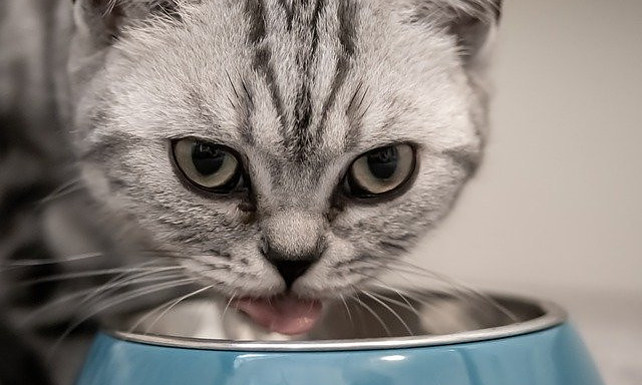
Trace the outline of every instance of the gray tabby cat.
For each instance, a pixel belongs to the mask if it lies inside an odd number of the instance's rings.
[[[70,383],[97,323],[116,314],[153,306],[205,288],[226,298],[258,324],[284,334],[302,333],[312,327],[325,302],[354,292],[391,266],[446,214],[479,163],[487,125],[486,63],[500,9],[500,0],[3,0],[0,4],[0,255],[3,268],[0,277],[0,384]],[[45,355],[55,345],[55,353],[46,364]]]

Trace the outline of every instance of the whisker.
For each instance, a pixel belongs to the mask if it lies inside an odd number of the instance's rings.
[[[480,299],[499,311],[513,321],[518,321],[518,318],[514,314],[491,297],[481,292],[463,284],[450,277],[440,273],[434,272],[406,261],[399,260],[395,260],[395,263],[400,263],[406,266],[405,268],[396,266],[394,268],[382,263],[378,261],[369,261],[369,263],[383,267],[391,271],[399,274],[403,273],[436,280],[449,286],[454,292],[463,297],[474,298]]]
[[[74,304],[74,308],[77,308],[92,299],[92,294],[95,294],[106,285],[99,285],[89,289],[76,292],[66,295],[42,306],[25,316],[25,317],[22,321],[23,325],[30,325],[39,316],[44,314],[53,309],[70,301],[80,298],[80,302]],[[146,278],[141,278],[137,277],[121,283],[117,285],[113,283],[109,287],[105,288],[105,291],[112,288],[121,288],[126,286],[160,281],[178,278],[182,276],[181,274],[170,274],[156,277]]]
[[[413,274],[420,276],[424,276],[427,275],[448,284],[457,292],[461,295],[466,297],[479,299],[499,311],[504,315],[508,317],[511,321],[516,322],[519,320],[515,315],[515,314],[499,303],[494,299],[488,295],[461,283],[452,278],[446,276],[442,274],[430,271],[426,269],[409,263],[408,266],[418,269],[420,271],[415,271],[408,269],[403,271],[404,273]],[[421,274],[422,272],[427,274]]]
[[[145,329],[145,334],[148,334],[155,324],[170,311],[181,302],[187,299],[197,295],[205,291],[212,289],[216,285],[210,285],[194,291],[179,298],[170,304],[170,306],[166,309],[158,316],[154,319],[150,325]]]
[[[184,284],[193,283],[199,279],[195,277],[189,277],[173,281],[164,282],[132,290],[128,292],[117,295],[110,301],[101,306],[97,310],[93,311],[91,315],[97,314],[109,308],[130,300],[149,294],[157,292],[165,289],[177,287]]]
[[[94,277],[99,276],[123,273],[128,273],[148,271],[155,271],[156,267],[142,267],[140,268],[132,267],[126,268],[114,268],[94,270],[72,273],[59,274],[20,282],[14,287],[21,287],[33,285],[41,283],[60,281],[71,279]],[[176,269],[181,269],[182,267],[177,266]]]
[[[373,283],[369,283],[379,288],[389,291],[394,291],[398,295],[410,306],[413,305],[408,301],[408,297],[418,303],[426,304],[430,302],[426,299],[428,298],[423,297],[418,293],[414,293],[410,291],[406,290],[396,289],[391,287],[385,282],[374,277],[370,279],[381,282],[381,284]]]
[[[388,336],[392,336],[392,333],[383,320],[373,309],[366,304],[358,297],[358,293],[353,297],[352,298],[356,300],[358,304],[369,312],[381,325],[387,334]]]
[[[237,290],[235,290],[227,302],[225,307],[221,315],[221,320],[224,320],[226,314],[230,306],[237,294]]]
[[[157,274],[176,271],[183,268],[180,266],[167,266],[169,267],[156,268],[136,273],[128,276],[128,273],[121,274],[111,279],[85,298],[82,303],[84,303],[94,298],[98,298],[102,295],[106,294],[110,291],[116,290],[122,287],[147,282],[152,282],[157,280],[161,280],[161,277],[166,277],[167,275],[161,275],[154,277]],[[170,278],[183,276],[179,273],[168,274]],[[152,278],[145,279],[145,277],[150,277]]]
[[[365,316],[363,310],[360,306],[356,306],[354,309],[356,313],[356,318],[358,318],[359,322],[358,322],[362,329],[363,327],[364,329],[365,321]],[[346,300],[352,300],[356,301],[355,297],[359,294],[358,293],[357,289],[353,286],[352,290],[354,290],[352,294],[346,297],[345,296]]]
[[[163,265],[150,269],[146,269],[142,272],[137,270],[132,272],[128,271],[124,272],[113,277],[106,282],[96,287],[89,292],[78,305],[86,303],[95,298],[98,299],[103,295],[107,294],[110,292],[129,285],[158,281],[164,279],[171,279],[175,277],[181,277],[182,275],[178,273],[154,277],[155,274],[159,274],[168,271],[178,270],[183,267],[177,266],[162,266]],[[134,265],[129,267],[134,268],[139,268],[151,266],[159,262],[157,261],[148,261]],[[152,278],[144,279],[148,277],[152,275]]]
[[[419,300],[417,296],[413,298],[413,294],[407,291],[408,290],[397,289],[393,287],[386,282],[379,278],[374,276],[368,277],[373,281],[379,282],[377,283],[369,283],[381,289],[388,291],[392,291],[402,299],[407,305],[412,307],[412,305],[409,301],[407,297],[409,297],[420,303],[424,302],[423,299]],[[403,293],[407,295],[403,295]]]
[[[482,303],[486,303],[514,322],[520,321],[511,311],[486,294],[465,285],[446,275],[431,271],[424,268],[405,261],[400,261],[389,258],[387,259],[406,265],[403,267],[397,267],[392,268],[388,263],[384,263],[376,260],[364,261],[366,263],[380,268],[384,268],[388,271],[398,274],[407,279],[403,274],[410,274],[420,277],[432,279],[447,285],[452,292],[462,298],[471,298],[470,304],[483,311],[488,310],[482,306]],[[409,293],[406,295],[420,303],[426,303],[426,299],[415,297]],[[362,272],[357,272],[360,274],[374,280],[385,283],[376,277]],[[385,289],[391,289],[387,286],[382,286],[378,286]]]
[[[186,278],[184,279],[171,282],[152,285],[144,288],[135,290],[118,296],[97,309],[93,310],[84,316],[80,317],[67,328],[54,344],[50,350],[48,357],[50,360],[60,344],[72,331],[92,317],[110,308],[136,298],[149,294],[161,291],[166,289],[175,288],[192,284],[198,280],[198,278]]]
[[[419,297],[420,294],[414,295],[409,292],[405,291],[403,292],[407,294],[405,296],[409,297],[415,301],[419,304],[425,305],[428,311],[429,307],[430,312],[446,317],[447,320],[452,314],[451,312],[439,305],[439,303],[434,303],[431,299],[433,299],[439,302],[440,301],[439,297],[435,297],[430,299],[425,297]],[[396,303],[400,306],[406,308],[414,313],[419,319],[424,320],[426,315],[419,312],[413,305],[405,306],[401,303],[397,303],[397,301],[389,298],[389,303]],[[385,286],[375,284],[374,286],[388,288]],[[478,308],[479,304],[473,304]],[[483,311],[487,311],[487,309],[480,309]],[[399,295],[403,295],[400,292]]]
[[[387,297],[381,295],[373,292],[370,293],[373,295],[378,296],[381,298],[385,298],[388,302],[396,305],[406,309],[412,312],[420,319],[422,319],[423,315],[422,313],[418,311],[415,307],[411,305],[407,302],[403,302]]]
[[[376,276],[363,273],[358,273],[366,277],[371,281],[375,281],[379,282],[379,284],[371,282],[368,283],[368,285],[373,285],[381,289],[388,291],[394,291],[398,295],[405,301],[408,306],[413,307],[406,297],[408,297],[414,300],[419,303],[427,303],[426,298],[421,298],[417,295],[411,293],[407,291],[402,291],[406,294],[405,296],[401,294],[400,290],[396,289],[392,287],[386,282]]]
[[[120,274],[112,278],[108,281],[92,288],[81,292],[83,295],[88,294],[87,298],[80,303],[81,304],[91,299],[95,295],[112,288],[121,284],[124,286],[127,284],[135,284],[140,282],[131,282],[130,281],[163,272],[182,268],[179,266],[168,266],[142,271],[144,272],[138,272],[138,270],[134,270],[135,273],[128,277],[129,271]],[[148,261],[146,262],[131,266],[131,268],[138,268],[152,265],[159,262],[157,261]],[[76,292],[54,301],[56,303],[69,299],[73,299],[81,293]],[[44,307],[46,307],[55,303],[50,303]],[[146,280],[141,282],[148,282]]]
[[[351,312],[347,303],[344,295],[343,294],[339,294],[341,300],[345,309],[349,319],[351,323],[351,325],[354,329],[354,323]]]
[[[362,293],[378,303],[388,310],[392,315],[396,317],[399,321],[405,328],[411,336],[415,334],[399,314],[387,304],[380,299],[363,290],[361,290]]]
[[[13,262],[9,264],[4,264],[0,265],[3,267],[0,272],[4,271],[8,271],[23,267],[38,266],[61,264],[79,261],[83,261],[89,259],[104,256],[104,254],[99,252],[93,253],[87,253],[58,259],[54,259],[36,260],[38,259],[30,260],[26,259]]]
[[[409,302],[407,297],[402,294],[401,291],[392,287],[387,287],[383,285],[378,285],[383,288],[385,287],[390,290],[394,291],[402,300],[406,304],[412,309],[414,309],[414,306]],[[382,283],[384,283],[384,282],[378,279],[376,279]]]
[[[54,190],[48,195],[37,202],[37,206],[40,206],[57,199],[70,194],[74,192],[79,191],[84,187],[79,184],[82,178],[75,178],[63,184]]]
[[[163,308],[169,305],[175,301],[177,299],[173,298],[159,305],[146,312],[128,329],[129,334],[130,333],[134,332],[137,327],[141,324],[148,318],[155,313],[159,311]]]

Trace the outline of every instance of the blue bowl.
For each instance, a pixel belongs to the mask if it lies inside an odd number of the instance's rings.
[[[294,338],[267,334],[260,330],[253,330],[242,315],[223,312],[223,320],[214,329],[194,328],[196,318],[211,324],[201,307],[198,318],[193,315],[195,303],[173,309],[167,321],[144,325],[137,316],[136,328],[132,328],[133,319],[121,322],[119,331],[104,332],[97,336],[76,385],[167,385],[171,384],[204,385],[224,384],[263,385],[417,385],[604,385],[581,339],[566,319],[565,312],[553,303],[503,296],[473,298],[435,293],[414,294],[412,302],[389,293],[378,294],[379,301],[363,298],[355,304],[330,306],[320,324],[308,335]],[[177,326],[176,320],[190,320],[187,326]]]

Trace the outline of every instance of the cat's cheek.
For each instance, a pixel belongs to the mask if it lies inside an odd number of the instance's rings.
[[[204,278],[204,283],[218,283],[216,290],[228,296],[245,297],[267,297],[281,293],[286,289],[284,281],[273,266],[260,254],[258,245],[259,239],[258,234],[247,234],[224,250],[230,255],[224,263],[229,267],[224,270],[213,270],[206,268],[204,264],[191,262],[190,272]]]
[[[185,269],[186,273],[190,276],[198,279],[199,283],[203,285],[214,285],[214,290],[219,293],[225,296],[238,298],[245,297],[268,297],[282,293],[285,289],[285,285],[279,275],[272,271],[266,266],[262,269],[255,266],[246,266],[239,263],[233,266],[222,269],[215,268],[216,265],[208,264],[195,260],[185,260],[180,263]]]

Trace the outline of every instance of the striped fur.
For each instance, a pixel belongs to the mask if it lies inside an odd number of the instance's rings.
[[[359,287],[408,250],[449,211],[463,185],[479,164],[487,125],[486,58],[501,5],[498,0],[6,0],[0,3],[0,192],[0,318],[1,349],[20,349],[30,360],[41,361],[50,373],[0,368],[0,384],[21,383],[69,383],[81,356],[95,324],[119,313],[153,306],[192,287],[215,284],[219,294],[265,296],[283,292],[284,282],[259,251],[265,239],[294,255],[323,243],[324,256],[291,288],[301,296],[331,299]],[[252,182],[252,196],[207,198],[186,190],[173,173],[168,153],[168,139],[196,137],[233,147],[244,159]],[[374,204],[355,203],[336,194],[348,166],[357,156],[373,148],[400,142],[413,143],[419,150],[419,170],[412,186],[402,196]],[[128,293],[149,288],[146,278],[186,283],[113,304]],[[56,348],[67,352],[45,366],[43,356],[69,326],[80,326]],[[128,284],[92,297],[91,290],[113,282],[127,267],[132,277]],[[92,276],[89,272],[107,269],[110,273]],[[84,301],[63,302],[75,294]],[[76,278],[55,280],[56,275]]]

